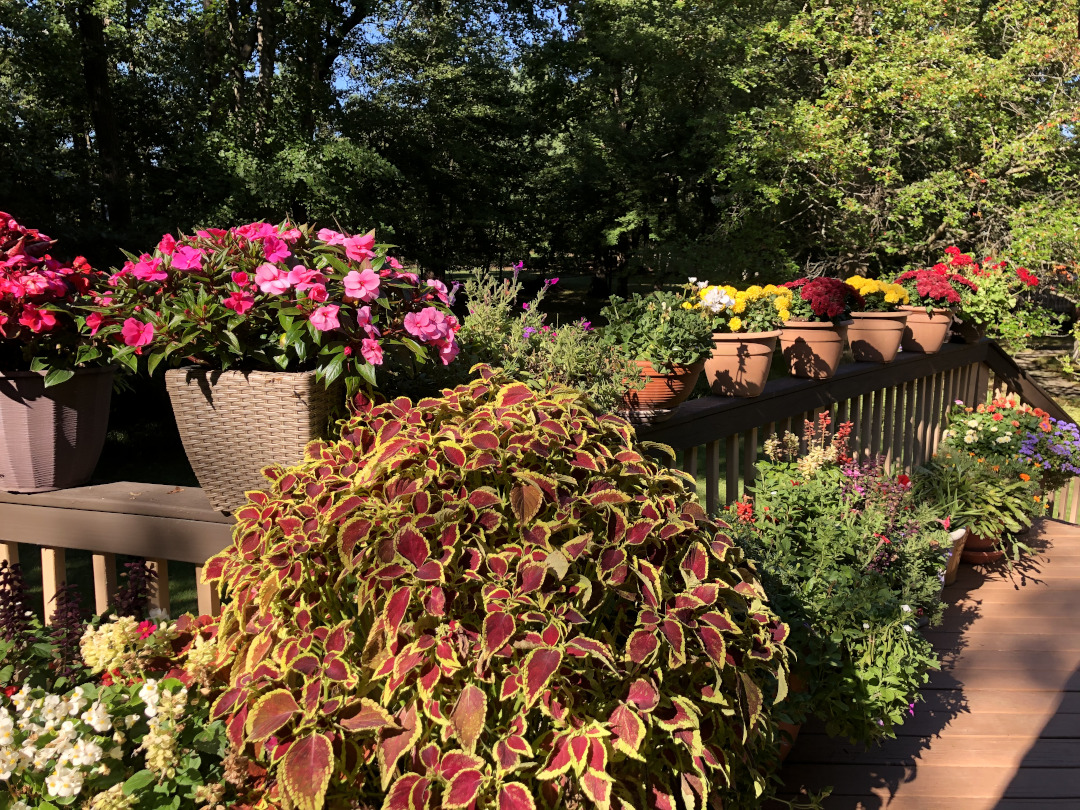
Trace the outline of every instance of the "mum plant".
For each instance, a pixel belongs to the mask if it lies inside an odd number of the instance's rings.
[[[790,310],[792,298],[791,290],[770,284],[764,286],[752,285],[744,290],[740,290],[730,285],[711,285],[690,279],[691,301],[684,303],[684,308],[696,310],[700,316],[709,322],[713,332],[736,333],[768,332],[780,328],[791,316]]]
[[[9,214],[0,211],[0,369],[7,371],[45,371],[45,386],[51,386],[69,379],[77,368],[102,363],[102,353],[97,341],[91,339],[82,307],[92,304],[94,289],[103,283],[103,274],[93,270],[82,255],[69,262],[54,259],[49,253],[56,241],[35,229],[25,227]]]
[[[111,290],[89,320],[113,346],[115,359],[135,371],[144,353],[151,373],[158,365],[196,364],[216,369],[314,371],[327,385],[342,377],[351,396],[365,383],[376,386],[376,369],[396,350],[420,363],[448,363],[457,355],[457,320],[448,310],[449,292],[439,280],[422,282],[386,252],[388,245],[376,245],[374,233],[350,235],[330,230],[257,222],[229,230],[205,229],[192,236],[163,236],[153,252],[132,256],[110,279]]]
[[[208,576],[229,595],[218,626],[218,666],[230,682],[212,710],[240,751],[269,770],[268,804],[410,808],[703,807],[722,797],[727,807],[753,802],[767,788],[763,764],[775,755],[765,705],[784,695],[787,629],[768,608],[761,587],[722,523],[711,522],[690,493],[688,478],[649,459],[624,419],[594,413],[580,393],[559,388],[541,394],[481,367],[479,380],[416,403],[402,397],[381,405],[361,398],[358,413],[343,425],[341,442],[311,444],[304,464],[266,470],[274,484],[238,511],[233,546],[207,563]]]
[[[850,285],[838,279],[822,277],[797,279],[780,286],[794,291],[791,300],[789,321],[832,321],[838,323],[847,319],[851,312],[861,310],[864,305],[861,295]]]
[[[860,311],[873,312],[891,312],[909,303],[909,294],[901,285],[856,275],[848,278],[845,283],[855,289],[864,300]]]
[[[602,331],[604,342],[611,349],[631,360],[648,361],[659,373],[666,373],[677,365],[690,366],[710,356],[712,351],[712,325],[691,309],[685,308],[686,298],[680,294],[656,291],[644,296],[634,293],[628,300],[612,296],[610,303],[600,312],[608,324]]]
[[[919,269],[907,271],[897,276],[895,282],[908,292],[911,306],[924,308],[929,315],[934,308],[951,309],[958,308],[962,301],[961,294],[964,290],[974,291],[978,290],[978,285],[960,273],[952,272],[938,265],[931,269]]]
[[[811,713],[823,719],[827,732],[867,744],[892,735],[912,712],[930,671],[938,665],[931,645],[918,632],[918,617],[936,621],[941,611],[938,594],[944,573],[946,536],[937,520],[911,497],[908,477],[888,474],[879,462],[857,462],[846,448],[850,424],[840,425],[833,433],[828,413],[805,425],[805,446],[791,434],[769,440],[765,446],[766,459],[758,462],[752,502],[738,506],[732,515],[738,538],[748,557],[755,561],[771,603],[791,629],[790,645],[798,658],[793,668],[807,684],[807,692],[793,695],[789,714],[798,722]]]

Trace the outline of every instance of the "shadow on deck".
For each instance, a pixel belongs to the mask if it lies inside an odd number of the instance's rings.
[[[1080,807],[1080,525],[1045,520],[1030,542],[1037,553],[1009,571],[1005,566],[963,567],[957,583],[944,591],[949,606],[941,626],[926,633],[941,657],[943,670],[932,674],[922,702],[894,740],[868,751],[842,740],[832,740],[812,725],[805,728],[782,774],[789,789],[834,787],[825,807],[841,810],[1026,810]]]

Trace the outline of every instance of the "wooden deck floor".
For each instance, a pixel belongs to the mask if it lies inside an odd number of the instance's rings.
[[[944,592],[949,605],[942,627],[928,632],[942,659],[942,671],[933,674],[924,698],[895,740],[871,751],[828,737],[807,725],[782,772],[789,789],[834,787],[825,807],[865,810],[1017,810],[1080,809],[1080,526],[1045,520],[1033,541],[1040,553],[1013,570],[963,566],[958,582]]]

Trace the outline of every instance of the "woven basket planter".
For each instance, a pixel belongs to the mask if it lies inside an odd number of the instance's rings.
[[[71,379],[47,389],[44,385],[44,374],[36,372],[0,372],[0,490],[29,493],[49,491],[83,485],[90,479],[102,451],[106,437],[114,368],[79,369]]]
[[[326,437],[329,422],[341,397],[339,387],[328,391],[315,378],[315,372],[218,371],[199,368],[185,368],[166,372],[166,384],[181,437],[190,463],[213,508],[225,512],[233,512],[246,501],[245,491],[267,489],[268,481],[260,474],[263,468],[273,463],[290,464],[302,460],[307,442]]]

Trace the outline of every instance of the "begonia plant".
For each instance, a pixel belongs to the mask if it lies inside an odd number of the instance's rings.
[[[709,519],[691,493],[689,478],[649,459],[624,419],[593,413],[580,393],[559,387],[541,394],[481,366],[478,380],[416,403],[402,397],[380,405],[361,397],[358,413],[344,424],[341,442],[313,442],[302,465],[268,468],[271,492],[254,492],[238,512],[233,546],[207,562],[208,577],[229,595],[218,624],[218,668],[230,682],[212,710],[240,752],[269,770],[266,805],[312,810],[325,806],[526,810],[563,807],[688,808],[757,806],[775,744],[766,706],[785,695],[786,630],[767,606],[761,587],[722,524]]]
[[[354,236],[326,229],[259,222],[228,230],[206,229],[189,236],[164,235],[153,252],[134,255],[110,278],[111,289],[88,321],[110,342],[115,359],[135,371],[143,354],[151,372],[159,365],[193,364],[221,370],[313,371],[328,384],[343,378],[351,396],[364,384],[376,386],[376,369],[398,352],[395,362],[449,363],[459,352],[455,336],[460,324],[447,308],[450,293],[440,281],[421,281],[387,253],[387,246],[376,244],[374,232]]]
[[[10,214],[0,212],[0,369],[7,371],[39,371],[45,373],[45,386],[51,386],[68,380],[77,368],[101,364],[103,355],[97,341],[93,340],[85,323],[85,312],[80,308],[91,304],[94,288],[104,282],[103,274],[93,270],[81,255],[69,262],[57,260],[49,254],[56,241],[37,230],[23,226]]]
[[[790,320],[795,321],[841,322],[848,319],[851,312],[861,310],[864,305],[861,295],[850,285],[838,279],[823,277],[802,278],[780,285],[793,291],[790,309]]]

